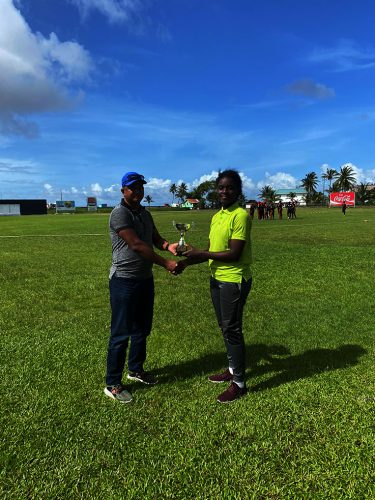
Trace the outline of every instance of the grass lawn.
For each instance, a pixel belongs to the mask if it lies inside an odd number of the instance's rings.
[[[339,209],[298,209],[296,220],[253,221],[254,284],[244,314],[249,395],[228,406],[215,402],[223,387],[208,383],[206,376],[227,366],[222,342],[209,298],[209,272],[206,264],[191,267],[176,278],[155,265],[156,297],[154,327],[149,342],[147,368],[159,376],[159,385],[149,388],[130,382],[135,401],[124,406],[104,396],[103,390],[110,315],[108,299],[108,273],[111,257],[107,214],[56,215],[0,218],[0,359],[1,381],[0,429],[0,498],[13,499],[258,499],[371,499],[375,498],[374,451],[374,415],[375,209],[349,209],[345,218]],[[153,216],[161,234],[172,241],[178,237],[171,220],[196,223],[186,236],[189,243],[205,247],[212,211],[177,212],[154,212]]]

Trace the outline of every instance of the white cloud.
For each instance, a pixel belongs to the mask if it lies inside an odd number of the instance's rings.
[[[197,179],[193,180],[191,184],[192,187],[195,187],[204,182],[208,181],[215,180],[219,174],[219,171],[214,170],[209,174],[205,174],[201,176]],[[239,174],[242,180],[243,186],[244,191],[255,189],[255,185],[251,178],[247,176],[243,172],[239,172]]]
[[[120,190],[121,188],[120,184],[114,184],[110,186],[109,187],[104,189],[104,192],[111,194],[116,193],[116,195],[118,195],[120,194]]]
[[[310,142],[322,139],[324,139],[333,135],[337,132],[337,129],[315,128],[304,132],[301,136],[294,139],[287,140],[281,143],[283,146],[288,145],[297,144],[305,142]]]
[[[218,171],[213,171],[209,174],[206,174],[202,175],[199,179],[195,179],[191,184],[194,188],[195,187],[199,185],[204,182],[214,180],[216,179],[218,175]]]
[[[82,46],[75,42],[60,42],[55,34],[51,33],[49,38],[45,38],[39,33],[34,34],[11,0],[1,0],[0,33],[0,133],[7,134],[16,134],[32,137],[36,135],[38,131],[35,123],[28,121],[27,117],[35,113],[47,111],[57,111],[69,108],[74,102],[68,91],[67,83],[72,81],[81,82],[87,80],[93,68],[93,64],[89,54]]]
[[[170,189],[169,188],[172,183],[171,179],[167,179],[155,178],[152,177],[147,179],[147,184],[145,185],[145,189],[153,190],[166,189]]]
[[[91,190],[95,195],[100,196],[102,194],[103,190],[103,189],[100,185],[100,184],[96,182],[96,183],[91,184]]]
[[[297,187],[300,181],[291,175],[287,173],[283,172],[278,172],[275,174],[271,174],[267,172],[265,174],[265,179],[261,180],[262,181],[257,182],[257,188],[260,189],[265,185],[270,185],[274,189],[293,189]]]
[[[360,181],[358,182],[375,183],[375,167],[374,169],[370,169],[365,171],[364,175],[365,179],[364,181]]]
[[[70,0],[71,3],[77,6],[81,14],[85,18],[93,11],[98,11],[107,18],[110,23],[129,23],[137,19],[138,13],[143,9],[142,1],[138,0]]]
[[[255,189],[255,185],[253,181],[250,177],[247,177],[244,173],[240,172],[239,173],[242,180],[243,186],[243,190],[245,193],[249,191],[251,192],[252,191]]]
[[[341,72],[355,70],[359,70],[371,68],[375,66],[375,49],[372,47],[362,47],[350,40],[340,40],[336,46],[331,48],[317,47],[308,57],[308,61],[315,63],[327,63],[332,65],[334,71]]]
[[[93,69],[93,64],[89,54],[82,46],[75,42],[60,42],[55,34],[51,33],[49,39],[45,39],[39,33],[37,36],[45,61],[49,61],[50,65],[49,72],[52,66],[53,65],[57,64],[56,74],[61,80],[74,81],[86,81]]]
[[[154,205],[162,205],[163,203],[172,202],[172,196],[169,190],[172,183],[171,179],[153,178],[146,178],[147,182],[145,186],[145,196],[149,195],[152,196],[153,201]],[[180,181],[175,183],[178,184],[184,181]],[[190,188],[188,186],[188,191]]]

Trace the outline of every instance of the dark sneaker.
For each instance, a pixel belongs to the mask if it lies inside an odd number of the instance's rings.
[[[226,369],[223,373],[217,374],[212,375],[208,377],[208,380],[214,383],[230,382],[233,380],[233,376],[230,372],[229,369]]]
[[[223,393],[219,395],[217,401],[221,403],[230,403],[236,400],[245,395],[247,391],[246,387],[242,388],[239,387],[236,383],[232,382],[232,384]]]
[[[108,386],[104,389],[104,393],[109,397],[118,401],[122,403],[130,403],[132,400],[132,396],[129,391],[128,391],[121,385],[117,385],[115,386]]]
[[[127,378],[131,380],[135,380],[148,385],[154,385],[158,383],[157,379],[150,373],[148,372],[137,372],[139,373],[133,372],[129,372],[127,376]]]

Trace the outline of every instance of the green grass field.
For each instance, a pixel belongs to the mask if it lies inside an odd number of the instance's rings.
[[[209,297],[207,264],[191,267],[178,278],[155,266],[156,297],[154,327],[149,343],[147,368],[157,373],[160,383],[151,389],[131,382],[134,402],[124,406],[104,396],[103,390],[110,315],[108,300],[108,274],[111,252],[107,228],[108,216],[94,214],[0,218],[1,315],[0,498],[13,499],[292,499],[374,499],[374,405],[375,401],[374,344],[375,209],[349,209],[345,218],[338,209],[299,209],[296,221],[253,221],[254,285],[245,310],[244,327],[248,358],[247,381],[250,391],[246,397],[226,407],[215,402],[223,387],[208,383],[207,375],[225,367],[227,361]],[[154,212],[154,218],[161,234],[173,241],[177,236],[171,221],[196,222],[186,239],[195,246],[205,246],[212,211],[192,212]]]

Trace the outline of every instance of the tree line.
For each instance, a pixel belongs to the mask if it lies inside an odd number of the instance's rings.
[[[345,191],[349,191],[356,187],[356,197],[359,202],[363,204],[367,202],[375,203],[375,190],[368,190],[369,184],[365,183],[356,184],[355,172],[351,166],[342,166],[339,171],[328,167],[321,177],[323,184],[323,190],[318,192],[319,176],[315,171],[308,172],[302,180],[300,186],[306,190],[306,204],[323,204],[327,193]],[[172,183],[168,191],[172,194],[172,205],[177,198],[181,204],[188,198],[198,199],[199,203],[199,208],[218,208],[220,204],[217,195],[215,180],[206,180],[201,183],[189,191],[186,182],[181,182],[180,184]],[[260,190],[258,197],[264,200],[275,202],[279,200],[275,190],[269,185],[265,185]],[[241,206],[245,206],[246,198],[242,195],[239,200]],[[292,189],[288,197],[292,200],[296,198],[296,194]],[[149,205],[153,200],[149,195],[144,198]],[[325,182],[328,182],[328,188],[325,190]]]
[[[172,202],[173,204],[176,197],[181,203],[188,198],[196,199],[199,201],[198,208],[218,208],[220,205],[217,193],[215,180],[206,180],[201,183],[189,191],[186,184],[183,182],[179,184],[172,183],[169,190],[173,197]],[[239,199],[240,205],[244,206],[246,201],[244,196],[242,194]]]
[[[306,174],[302,180],[300,186],[306,190],[306,204],[319,204],[324,203],[325,197],[325,193],[350,191],[356,188],[356,197],[359,202],[363,204],[367,202],[375,203],[375,190],[368,190],[369,184],[365,183],[356,184],[356,180],[355,173],[352,167],[347,165],[342,167],[339,171],[329,168],[322,174],[323,188],[322,192],[317,190],[319,179],[317,173],[313,171]],[[277,198],[276,192],[271,186],[267,185],[262,187],[258,196],[263,199],[275,202]],[[291,200],[295,199],[297,194],[292,191],[288,194]],[[328,182],[328,188],[325,189],[325,182]]]

